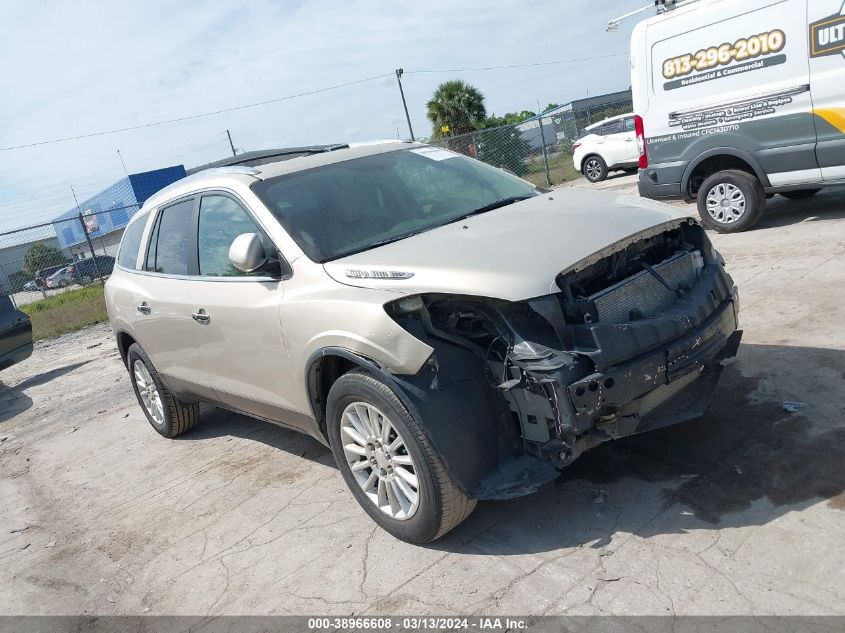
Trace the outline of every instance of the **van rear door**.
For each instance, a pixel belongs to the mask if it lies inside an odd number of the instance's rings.
[[[730,148],[738,150],[740,156],[749,156],[766,175],[773,186],[819,181],[821,177],[815,150],[816,134],[812,109],[807,33],[807,0],[722,0],[709,3],[694,3],[649,21],[647,33],[650,46],[648,115],[646,121],[650,162],[686,166],[711,150]]]
[[[845,2],[841,0],[813,0],[809,3],[810,37],[810,62],[812,95],[818,139],[817,156],[824,181],[845,180]]]

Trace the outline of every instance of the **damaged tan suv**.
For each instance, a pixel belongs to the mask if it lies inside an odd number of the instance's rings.
[[[154,429],[167,438],[181,434],[197,424],[201,400],[309,434],[331,448],[343,478],[360,505],[381,527],[402,540],[421,543],[438,538],[467,518],[478,500],[511,498],[533,492],[587,450],[603,442],[687,420],[704,412],[725,360],[738,351],[737,292],[700,224],[664,205],[632,197],[590,192],[547,192],[495,168],[452,152],[417,144],[397,143],[305,151],[295,158],[253,167],[213,168],[182,180],[153,196],[127,227],[106,295],[111,323],[141,406]]]

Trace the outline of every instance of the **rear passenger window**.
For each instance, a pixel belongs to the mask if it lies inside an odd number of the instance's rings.
[[[188,275],[188,248],[193,205],[193,200],[186,200],[161,210],[154,228],[144,270],[173,275]]]
[[[141,241],[145,227],[149,218],[149,213],[145,213],[144,215],[139,217],[131,224],[127,228],[124,233],[121,243],[117,261],[120,266],[129,269],[133,270],[137,269],[137,260],[141,245]]]
[[[624,119],[624,126],[625,132],[634,132],[635,130],[635,122],[633,118],[628,118]]]
[[[622,119],[610,122],[603,124],[601,133],[603,137],[604,136],[615,134],[623,132],[623,124]]]
[[[235,238],[244,233],[254,233],[259,235],[264,243],[265,250],[268,254],[272,253],[272,245],[261,230],[243,208],[231,198],[218,195],[202,196],[199,215],[198,248],[200,275],[218,277],[247,276],[248,274],[234,267],[229,260],[229,249]]]

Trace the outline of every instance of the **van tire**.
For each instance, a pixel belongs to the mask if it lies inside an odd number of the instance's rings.
[[[138,344],[134,342],[127,351],[127,365],[132,385],[140,406],[151,426],[161,435],[167,438],[174,438],[186,432],[195,427],[199,420],[199,404],[195,402],[186,402],[179,399],[167,389],[149,358]],[[163,420],[159,423],[151,415],[143,401],[135,371],[136,363],[143,363],[158,392],[161,401],[163,413]]]
[[[747,172],[739,170],[724,170],[707,177],[700,187],[697,196],[697,204],[702,223],[707,227],[722,233],[736,233],[750,229],[759,219],[765,208],[766,198],[765,192],[761,183],[755,176]],[[743,211],[737,219],[730,221],[722,221],[718,220],[719,207],[713,215],[708,211],[708,198],[712,192],[717,194],[720,186],[724,187],[725,194],[732,192],[736,195],[738,190],[744,203]]]
[[[454,528],[467,518],[476,506],[476,501],[468,498],[454,482],[446,471],[440,458],[428,440],[419,423],[389,386],[372,374],[362,370],[353,370],[343,375],[332,385],[327,400],[327,430],[334,458],[346,484],[358,503],[377,524],[393,536],[407,542],[421,544],[436,540]],[[344,450],[341,427],[343,412],[355,402],[374,406],[388,421],[405,442],[407,453],[413,461],[413,469],[418,481],[419,505],[411,517],[402,519],[395,518],[379,508],[365,492],[353,473]]]
[[[822,189],[817,188],[815,189],[804,189],[785,192],[781,192],[780,195],[785,198],[792,200],[797,200],[806,199],[811,197],[818,193]]]
[[[589,155],[583,160],[582,167],[582,172],[586,179],[593,183],[603,182],[607,178],[608,172],[608,167],[602,156],[595,155]]]

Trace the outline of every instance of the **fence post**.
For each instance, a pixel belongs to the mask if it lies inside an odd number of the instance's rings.
[[[82,213],[81,212],[78,214],[78,218],[87,242],[89,247],[90,252],[94,262],[97,273],[101,283],[104,283],[102,273],[99,266],[99,263],[96,256],[93,245],[91,240],[86,226],[84,220]]]
[[[552,187],[552,182],[550,177],[550,173],[548,157],[543,124],[542,114],[539,119],[540,132],[543,154],[544,165],[545,173],[548,185]]]

